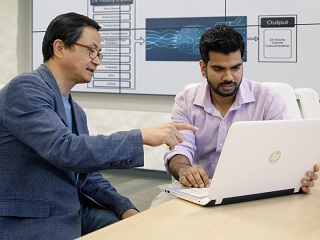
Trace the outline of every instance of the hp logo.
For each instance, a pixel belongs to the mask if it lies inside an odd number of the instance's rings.
[[[280,151],[276,151],[272,153],[269,158],[269,162],[272,164],[277,162],[280,158],[281,157],[281,153]]]

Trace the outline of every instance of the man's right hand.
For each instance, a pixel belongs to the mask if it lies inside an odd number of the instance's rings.
[[[140,129],[142,135],[143,143],[150,146],[158,146],[162,144],[166,144],[169,148],[170,150],[174,149],[175,146],[183,142],[183,137],[181,133],[178,131],[183,130],[187,130],[196,131],[198,128],[194,126],[188,124],[182,123],[178,123],[170,122],[172,123],[168,123],[161,125],[153,127],[145,128]]]
[[[178,154],[171,158],[168,164],[169,164],[169,170],[172,175],[181,183],[186,186],[193,187],[199,187],[201,188],[210,186],[210,184],[208,176],[204,169],[200,166],[191,166],[191,164],[189,160],[186,156]]]
[[[184,165],[184,166],[180,168],[178,172],[179,178],[179,182],[186,186],[193,187],[197,187],[201,188],[205,187],[209,187],[210,185],[209,179],[207,174],[204,169],[200,166],[192,166]]]

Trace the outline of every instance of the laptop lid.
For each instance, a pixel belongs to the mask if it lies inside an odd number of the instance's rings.
[[[252,121],[235,122],[231,126],[229,130],[214,174],[208,191],[207,196],[199,198],[184,193],[187,187],[183,187],[183,191],[178,190],[182,184],[176,184],[169,186],[159,186],[162,191],[187,200],[203,205],[218,205],[284,195],[291,194],[299,191],[301,184],[301,180],[304,178],[307,171],[312,171],[314,166],[320,158],[319,138],[320,128],[320,119],[296,119],[292,120]]]

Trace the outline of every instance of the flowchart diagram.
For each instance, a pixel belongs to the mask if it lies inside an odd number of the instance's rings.
[[[181,91],[186,84],[205,81],[199,73],[199,64],[200,56],[198,46],[201,35],[209,27],[221,23],[233,26],[241,33],[246,45],[244,60],[245,74],[248,78],[259,81],[270,81],[276,77],[297,87],[304,86],[314,88],[320,92],[320,85],[311,79],[306,78],[301,86],[299,80],[305,76],[296,70],[317,62],[320,51],[316,43],[316,39],[320,39],[320,17],[310,13],[317,7],[317,0],[310,0],[310,3],[302,9],[300,0],[284,0],[280,2],[275,0],[270,0],[268,4],[263,4],[259,1],[244,0],[240,2],[235,0],[191,0],[187,2],[183,0],[84,0],[69,0],[65,2],[61,0],[34,0],[34,18],[42,21],[34,21],[33,40],[33,67],[36,68],[41,62],[41,42],[45,29],[44,18],[48,23],[52,18],[68,9],[84,14],[98,22],[101,27],[101,47],[104,58],[94,74],[92,82],[88,84],[77,85],[72,91],[89,92],[165,95],[174,95]],[[278,5],[278,11],[274,11],[273,5]]]
[[[135,46],[138,42],[139,46],[144,43],[144,39],[135,39],[135,31],[130,30],[133,28],[135,16],[135,5],[133,4],[133,0],[125,1],[104,1],[94,0],[89,2],[88,11],[88,16],[98,22],[101,27],[100,33],[101,37],[101,52],[104,57],[102,62],[94,74],[93,81],[87,86],[90,88],[103,88],[117,91],[120,89],[135,89],[135,80],[133,76],[135,75],[135,63],[133,55],[135,50]]]

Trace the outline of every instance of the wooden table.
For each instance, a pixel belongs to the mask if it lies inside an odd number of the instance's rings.
[[[266,239],[271,240],[276,239],[287,240],[300,239],[320,239],[320,182],[317,181],[310,194],[299,194],[287,196],[241,203],[212,207],[204,207],[196,205],[180,199],[175,199],[132,217],[89,234],[80,238],[82,240],[100,240],[104,239],[113,240],[122,240],[126,239],[135,240],[155,240],[159,239],[163,240],[176,239],[174,240],[199,239],[233,239],[253,239],[257,240]]]

